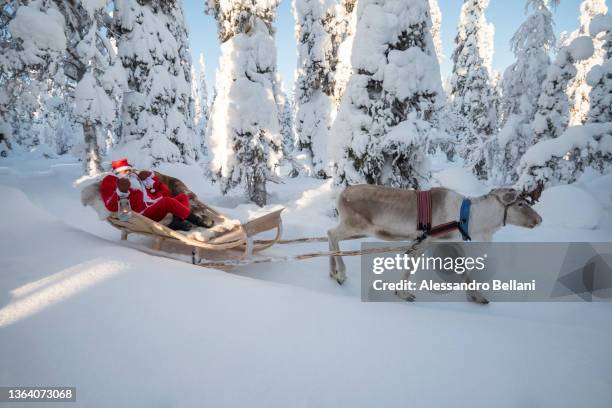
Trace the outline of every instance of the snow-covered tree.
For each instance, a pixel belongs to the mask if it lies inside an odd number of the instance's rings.
[[[280,81],[279,82],[279,89],[276,96],[277,107],[279,115],[279,121],[280,131],[283,147],[283,155],[287,157],[292,154],[296,144],[294,133],[293,116],[293,104],[291,99],[284,90]]]
[[[505,70],[502,83],[503,98],[502,103],[502,119],[503,127],[496,139],[494,157],[495,167],[493,177],[497,183],[506,183],[516,180],[515,170],[519,160],[529,146],[533,145],[533,132],[531,127],[537,108],[537,104],[550,63],[549,52],[555,41],[552,13],[550,8],[557,1],[537,0],[526,0],[526,11],[532,10],[526,20],[520,26],[511,39],[511,46],[517,61]]]
[[[28,3],[20,1],[6,1],[0,7],[0,124],[5,128],[10,128],[11,146],[20,145],[29,148],[41,143],[38,125],[42,119],[45,101],[42,97],[53,83],[53,78],[62,76],[61,60],[66,50],[65,22],[55,3],[49,0],[35,0]]]
[[[96,21],[94,20],[88,32],[77,46],[77,52],[84,65],[85,71],[75,87],[75,113],[76,121],[82,124],[84,137],[85,151],[84,164],[86,173],[95,174],[101,170],[98,140],[98,134],[102,129],[110,127],[115,119],[116,112],[113,100],[125,87],[125,78],[121,64],[112,54],[109,59],[99,51],[99,43],[101,38]],[[113,53],[110,45],[105,49]]]
[[[223,194],[235,187],[242,186],[251,200],[259,205],[265,205],[267,198],[266,181],[277,174],[277,168],[282,157],[282,144],[275,90],[276,72],[276,55],[273,22],[278,4],[278,0],[238,0],[230,2],[208,0],[206,12],[217,20],[221,52],[216,84],[217,93],[212,110],[209,133],[209,143],[213,156],[211,169],[219,180]]]
[[[192,66],[192,96],[194,100],[195,116],[195,125],[200,145],[200,149],[203,154],[207,154],[206,139],[206,131],[209,118],[208,94],[205,75],[206,68],[203,54],[200,54],[199,59],[199,65],[197,75],[195,70]]]
[[[587,76],[593,66],[602,64],[604,59],[603,40],[600,35],[593,38],[594,46],[594,52],[591,58],[581,61],[576,64],[577,72],[575,77],[570,83],[567,90],[570,102],[570,125],[577,125],[585,123],[589,110],[589,96],[591,89],[587,81]],[[581,36],[589,35],[589,27],[592,19],[597,15],[602,14],[606,14],[608,10],[605,0],[583,0],[580,6],[580,14],[579,19],[580,27],[569,35],[565,42],[568,44],[575,38]]]
[[[487,178],[487,150],[489,139],[497,131],[497,113],[496,100],[491,82],[489,69],[485,64],[485,58],[490,59],[492,39],[483,37],[493,35],[493,27],[486,21],[485,11],[489,4],[489,0],[464,0],[457,35],[455,41],[456,47],[452,57],[454,62],[452,74],[450,81],[450,95],[454,112],[466,121],[453,133],[459,137],[459,152],[461,156],[471,162],[475,174],[481,178]]]
[[[12,130],[10,126],[6,123],[0,121],[0,157],[7,157],[12,150],[12,142],[11,144],[12,136]]]
[[[335,71],[334,100],[337,110],[344,95],[345,90],[352,73],[352,67],[351,62],[354,36],[357,22],[356,12],[355,8],[357,0],[340,0],[341,6],[339,11],[336,15],[337,36],[333,37],[334,47],[337,47],[337,61]]]
[[[294,92],[296,103],[296,116],[295,125],[299,150],[307,154],[315,176],[324,178],[328,176],[327,147],[329,134],[336,108],[334,101],[335,81],[335,71],[337,63],[338,41],[338,16],[343,17],[342,10],[337,2],[333,0],[322,1],[316,0],[293,0],[293,10],[296,23],[296,34],[298,45],[298,66]]]
[[[529,148],[519,163],[518,172],[520,176],[517,187],[530,191],[538,187],[546,187],[558,184],[574,183],[587,168],[603,174],[612,172],[612,22],[610,15],[602,15],[592,19],[590,26],[590,33],[592,37],[602,36],[605,60],[602,64],[593,67],[587,78],[592,89],[590,97],[591,109],[589,113],[589,123],[570,127],[557,138],[543,140]],[[593,50],[591,39],[587,37],[577,37],[566,49],[573,58],[589,58]],[[560,56],[564,55],[561,49]]]
[[[66,33],[68,40],[66,77],[75,83],[72,97],[74,105],[72,119],[82,127],[82,156],[85,173],[91,175],[101,172],[101,151],[99,140],[104,140],[104,134],[113,127],[117,114],[117,101],[126,87],[124,71],[112,45],[102,30],[109,17],[106,12],[107,0],[82,0],[78,1],[60,3],[59,7],[66,20],[67,28]]]
[[[590,57],[593,52],[593,44],[590,37],[583,36],[575,39],[571,43],[559,49],[555,60],[550,66],[545,80],[542,87],[542,92],[538,101],[538,106],[532,126],[534,134],[534,144],[541,140],[556,138],[564,132],[569,122],[569,101],[566,91],[568,84],[576,75],[575,63]]]
[[[503,119],[507,121],[512,114],[528,120],[532,119],[535,113],[537,101],[541,91],[541,85],[546,77],[547,71],[550,64],[549,52],[555,41],[552,13],[547,0],[527,0],[526,11],[530,8],[532,12],[520,26],[511,39],[511,48],[518,60],[505,70],[502,83],[504,99]]]
[[[520,177],[516,184],[516,188],[527,191],[532,191],[540,187],[548,187],[560,184],[569,184],[575,182],[584,172],[588,168],[600,173],[609,173],[612,169],[612,123],[593,123],[568,128],[562,135],[554,139],[543,140],[528,149],[520,161],[517,170]]]
[[[441,37],[441,32],[442,16],[440,8],[437,0],[429,0],[431,18],[432,22],[431,32],[435,48],[438,61],[441,64],[444,58],[444,54]]]
[[[279,126],[282,145],[282,151],[283,161],[289,164],[291,168],[287,174],[291,177],[299,176],[300,172],[309,174],[310,168],[305,162],[299,163],[296,157],[297,149],[296,151],[297,143],[294,127],[294,105],[292,97],[285,92],[283,84],[279,74],[277,72],[273,86],[278,114]]]
[[[198,159],[199,146],[196,139],[193,120],[193,100],[191,96],[191,62],[186,40],[187,33],[185,28],[181,1],[137,0],[115,0],[114,29],[120,58],[127,73],[129,91],[124,94],[122,114],[122,134],[120,138],[120,152],[129,155],[138,165],[148,167],[163,162],[189,162]]]
[[[588,118],[588,123],[601,123],[612,122],[612,16],[608,14],[595,17],[591,22],[590,27],[590,34],[595,38],[602,40],[603,62],[599,65],[593,66],[587,77],[588,84],[591,88],[590,97],[590,108]]]
[[[12,130],[12,139],[14,144],[28,150],[41,144],[40,125],[41,114],[44,107],[42,103],[41,97],[47,90],[44,81],[38,80],[44,73],[43,71],[33,70],[27,70],[20,75],[8,76],[7,87],[3,89],[6,96],[1,99],[7,100],[5,120],[10,126]]]
[[[503,106],[502,99],[503,101],[502,80],[502,72],[492,69],[491,68],[490,82],[494,100],[494,105],[496,108],[497,125],[499,130],[500,123],[503,116],[502,112]]]
[[[66,36],[68,40],[68,53],[65,57],[64,69],[59,70],[53,78],[45,81],[45,85],[38,97],[39,109],[36,113],[36,122],[32,131],[39,138],[41,143],[48,145],[51,152],[60,155],[67,153],[74,153],[74,148],[79,148],[82,143],[82,131],[80,123],[77,123],[74,113],[74,90],[75,82],[67,77],[66,72],[70,70],[72,62],[70,55],[71,48],[73,43],[71,38],[69,21],[67,27]]]
[[[204,152],[202,149],[201,140],[198,136],[195,126],[195,101],[191,95],[191,80],[192,58],[189,43],[189,34],[185,20],[182,0],[172,0],[173,7],[170,8],[169,29],[173,34],[178,46],[178,50],[179,64],[182,69],[182,76],[177,72],[178,81],[177,86],[180,90],[177,94],[175,104],[183,117],[181,125],[185,127],[184,131],[186,136],[192,135],[195,152],[195,159],[197,160],[201,158]],[[187,83],[183,83],[183,77]]]
[[[429,177],[428,161],[426,157],[426,144],[427,134],[432,131],[432,123],[443,103],[440,97],[443,93],[438,62],[430,31],[431,23],[428,0],[364,0],[357,3],[357,23],[353,45],[352,62],[353,74],[350,79],[338,114],[332,129],[332,140],[331,153],[335,160],[334,177],[336,184],[370,183],[402,187],[422,188],[427,184]]]

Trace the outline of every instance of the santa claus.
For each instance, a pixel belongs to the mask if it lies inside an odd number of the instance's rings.
[[[113,174],[107,175],[100,184],[100,194],[106,208],[112,212],[117,212],[120,199],[128,197],[131,209],[155,221],[160,221],[168,214],[172,214],[173,218],[168,227],[175,230],[186,231],[191,230],[191,224],[201,227],[208,228],[212,226],[212,221],[192,213],[190,209],[189,198],[186,194],[171,195],[170,189],[151,171],[135,171],[125,157],[124,159],[112,161]]]

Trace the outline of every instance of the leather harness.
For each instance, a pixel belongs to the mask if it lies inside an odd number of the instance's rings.
[[[422,235],[418,237],[418,241],[422,241],[428,236],[434,237],[446,234],[455,230],[459,230],[464,241],[472,241],[468,233],[469,229],[469,221],[470,215],[471,201],[468,197],[463,199],[460,211],[459,221],[453,221],[432,227],[431,221],[432,219],[432,213],[431,190],[425,191],[417,191],[417,209],[418,213],[417,230],[424,231]],[[506,213],[504,216],[504,224],[505,226]]]

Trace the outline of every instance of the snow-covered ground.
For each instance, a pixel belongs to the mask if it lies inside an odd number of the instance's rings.
[[[81,164],[67,159],[41,160],[14,158],[0,161],[0,385],[43,386],[77,386],[77,402],[65,406],[100,407],[211,407],[234,406],[291,407],[453,406],[488,407],[612,407],[612,303],[496,303],[485,306],[456,303],[361,303],[358,258],[347,258],[348,280],[341,288],[328,277],[326,259],[242,267],[231,274],[145,254],[134,247],[145,243],[131,237],[128,247],[119,240],[119,232],[99,220],[91,209],[82,207],[74,183],[81,174]],[[508,227],[494,236],[497,241],[612,241],[612,177],[585,176],[578,185],[547,190],[538,206],[545,223],[534,231]],[[287,179],[285,184],[271,185],[272,203],[262,210],[237,196],[222,197],[195,167],[173,165],[159,169],[182,179],[199,195],[224,213],[244,220],[283,205],[285,237],[322,236],[334,223],[332,215],[333,196],[330,183],[308,178]],[[464,171],[438,163],[433,170],[438,183],[473,196],[488,189]],[[277,255],[327,249],[325,243],[271,248],[266,254]],[[346,242],[342,249],[357,248],[360,242]]]

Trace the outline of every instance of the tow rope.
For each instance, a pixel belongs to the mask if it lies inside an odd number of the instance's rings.
[[[469,198],[463,198],[459,216],[459,221],[453,221],[433,227],[431,226],[432,213],[431,190],[426,191],[417,191],[417,209],[418,213],[417,230],[424,231],[422,235],[417,238],[419,242],[424,240],[428,236],[435,237],[446,234],[455,230],[459,230],[464,241],[472,241],[468,233],[469,229],[469,222],[471,203]]]

